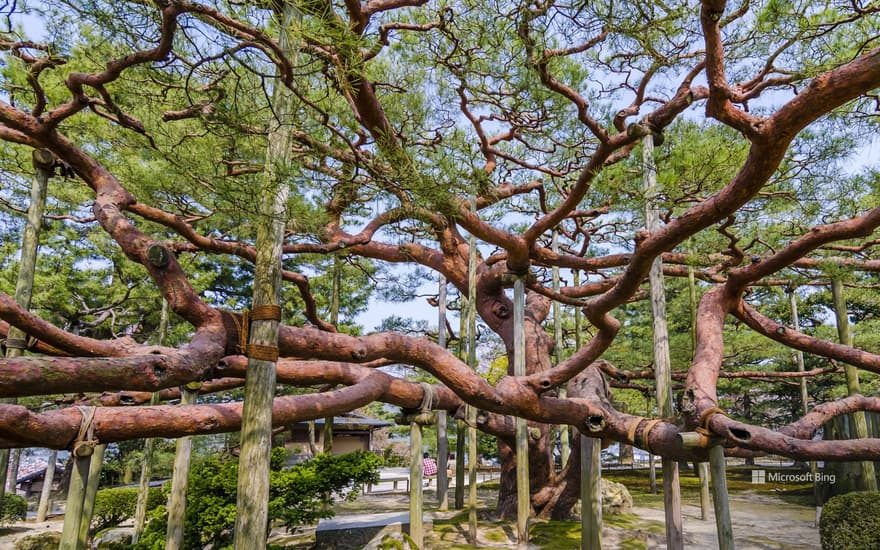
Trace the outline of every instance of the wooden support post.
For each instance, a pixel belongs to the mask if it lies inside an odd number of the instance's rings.
[[[821,515],[822,504],[820,490],[820,484],[818,480],[818,466],[816,461],[810,461],[810,469],[813,481],[813,485],[814,501],[816,510],[814,526],[818,528]],[[800,331],[797,299],[796,292],[794,288],[789,287],[788,290],[791,309],[792,322],[792,326],[795,331]],[[800,377],[800,388],[802,407],[804,415],[809,414],[809,404],[806,377]],[[799,350],[795,350],[795,355],[798,372],[805,372],[804,353]]]
[[[423,514],[423,492],[422,487],[423,479],[422,456],[422,426],[413,420],[410,424],[410,449],[411,455],[409,481],[410,503],[409,509],[410,515],[410,535],[417,548],[422,548],[424,543]]]
[[[166,550],[179,550],[183,548],[183,541],[185,522],[186,503],[192,447],[192,439],[189,435],[176,440],[176,450],[172,478],[171,492],[168,505],[168,518],[166,538]],[[198,390],[193,386],[188,387],[181,387],[181,405],[188,405],[195,404],[197,400]]]
[[[666,317],[666,305],[661,258],[658,256],[653,263],[649,274],[653,321],[654,355],[656,390],[658,407],[661,416],[667,418],[673,415],[671,388],[671,371],[668,332]],[[681,497],[679,480],[678,463],[673,460],[664,458],[662,462],[667,543],[667,548],[671,550],[683,550],[683,538],[681,512]],[[643,138],[643,161],[646,201],[646,227],[651,234],[660,230],[660,221],[654,202],[657,191],[656,170],[653,157],[654,145],[652,132],[648,132]]]
[[[55,473],[55,467],[57,460],[57,450],[52,449],[49,455],[39,502],[36,520],[38,522],[45,521],[51,509],[51,505],[52,501],[51,496],[52,489]]]
[[[66,502],[63,527],[59,550],[83,550],[84,546],[79,545],[79,535],[86,489],[90,466],[90,456],[74,456],[73,461],[73,468],[70,480]]]
[[[601,490],[601,440],[580,434],[581,472],[581,549],[601,550],[602,513]]]
[[[55,160],[53,154],[45,149],[35,149],[32,154],[32,162],[34,170],[27,217],[23,233],[22,242],[14,300],[25,310],[29,309],[32,295],[41,222],[45,206],[48,181],[51,176]],[[19,357],[27,346],[27,335],[16,327],[10,326],[7,333],[6,350],[6,358]],[[2,501],[6,488],[10,454],[9,449],[0,449],[0,501]],[[17,403],[16,398],[0,400],[0,403]],[[16,479],[12,486],[14,491]]]
[[[563,334],[562,327],[561,308],[559,302],[554,300],[552,304],[552,308],[554,321],[554,356],[556,364],[561,364],[563,352]],[[559,425],[559,441],[561,457],[561,467],[564,468],[570,455],[570,445],[568,425]],[[558,294],[560,290],[560,275],[558,266],[553,266],[552,271],[552,287],[554,292]],[[552,248],[553,252],[558,253],[558,232],[554,230],[552,238]],[[558,389],[558,395],[561,400],[567,398],[567,388],[563,386]]]
[[[448,457],[447,411],[439,410],[437,420],[438,456],[437,491],[438,507],[440,511],[447,511],[449,507],[448,496],[449,483],[447,466]],[[446,319],[447,285],[445,277],[441,274],[439,282],[438,311],[438,345],[444,348],[446,347]]]
[[[149,484],[152,478],[153,464],[153,455],[155,448],[155,438],[147,438],[144,444],[142,465],[139,483],[138,497],[136,505],[134,520],[134,529],[132,537],[132,544],[136,543],[143,532],[145,526],[147,509],[149,498]],[[150,406],[158,405],[160,401],[160,392],[154,392],[151,397]]]
[[[7,481],[7,489],[10,493],[15,494],[18,474],[20,468],[21,448],[10,449],[8,471],[11,475]]]
[[[696,325],[697,317],[697,298],[695,276],[693,265],[688,265],[689,299],[691,322],[692,358],[695,353],[697,345],[697,329]],[[709,464],[702,461],[697,464],[698,475],[700,483],[700,498],[701,520],[709,520],[710,497],[709,494]]]
[[[649,485],[651,494],[657,494],[656,466],[655,461],[655,455],[649,451]],[[653,407],[650,394],[646,394],[646,412],[645,414],[646,418],[651,418],[654,407]]]
[[[528,450],[528,425],[526,419],[516,416],[515,423],[516,452],[517,500],[517,538],[519,547],[526,548],[528,544],[529,534],[530,498],[530,488]],[[513,329],[514,337],[514,376],[526,376],[524,324],[525,320],[525,278],[517,275],[514,279]]]
[[[134,520],[134,528],[132,536],[132,544],[137,543],[144,529],[149,498],[149,484],[152,478],[153,462],[153,455],[155,447],[155,438],[147,438],[144,443],[142,464]],[[169,320],[169,306],[167,300],[162,299],[157,342],[160,346],[164,345],[167,337]],[[154,392],[151,397],[150,406],[157,406],[160,401],[160,392]]]
[[[455,509],[462,509],[464,506],[465,452],[466,425],[464,421],[460,419],[457,422],[456,456],[455,469],[456,482],[455,486],[454,505]],[[458,353],[459,357],[462,361],[466,361],[467,355],[466,345],[468,328],[467,317],[467,308],[469,303],[464,295],[461,296],[462,305],[460,313],[460,319]]]
[[[104,461],[106,448],[106,444],[98,444],[95,448],[91,457],[88,476],[83,504],[82,518],[80,522],[79,538],[78,543],[80,548],[88,548],[89,533],[94,510],[94,507]]]
[[[845,296],[842,281],[836,277],[832,281],[832,295],[840,344],[852,347],[853,341],[850,329]],[[860,490],[877,491],[877,484],[874,463],[870,461],[861,461],[860,466]],[[852,438],[863,439],[868,437],[866,414],[862,411],[858,411],[852,414],[854,429],[854,434],[850,434]],[[845,369],[848,395],[861,394],[858,369],[851,365],[846,364]]]
[[[339,255],[336,254],[333,261],[331,303],[330,302],[329,320],[332,325],[337,326],[339,321],[340,296],[339,298],[341,279],[341,269],[342,265]],[[322,438],[322,452],[326,454],[332,454],[333,443],[334,418],[332,415],[324,418]]]
[[[470,544],[477,545],[477,471],[479,461],[477,440],[476,419],[477,412],[476,408],[472,406],[467,406],[468,430],[468,478],[469,482],[468,489],[468,531]]]
[[[709,520],[710,499],[709,494],[710,490],[709,483],[710,479],[709,464],[706,462],[698,462],[697,464],[700,484],[700,497],[701,519],[704,520]]]
[[[478,462],[476,416],[477,410],[472,406],[467,406],[468,442],[468,474],[469,484],[468,497],[469,539],[471,544],[477,545],[477,470]],[[471,233],[468,240],[469,250],[468,275],[468,316],[467,357],[469,366],[473,369],[477,370],[476,343],[476,322],[477,298],[476,294],[477,278],[477,248],[475,236]],[[471,211],[476,213],[476,197],[474,194],[471,198]]]
[[[735,550],[729,503],[729,497],[726,479],[726,465],[723,445],[717,444],[711,446],[709,451],[712,485],[712,491],[718,539],[719,550]]]
[[[265,550],[267,537],[270,466],[270,454],[272,442],[272,408],[276,383],[276,361],[250,357],[248,363],[242,417],[236,520],[234,534],[234,547],[238,550]],[[260,197],[260,221],[257,225],[255,271],[253,289],[253,307],[278,306],[280,302],[281,264],[291,172],[290,158],[295,117],[295,95],[282,83],[280,78],[276,78],[273,93],[273,116],[270,120],[264,177]],[[293,2],[280,2],[279,48],[283,52],[295,58],[295,49],[291,42],[291,27],[299,23],[300,15]],[[250,333],[250,344],[277,349],[280,320],[265,319],[252,321]]]

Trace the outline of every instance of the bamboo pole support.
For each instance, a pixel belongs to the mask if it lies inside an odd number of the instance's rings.
[[[422,457],[422,426],[413,420],[410,424],[410,446],[411,456],[409,477],[410,481],[410,503],[409,507],[410,519],[410,535],[417,548],[422,548],[424,543],[423,508],[423,493],[422,486],[423,480]]]
[[[729,502],[729,497],[726,478],[726,465],[723,444],[714,444],[709,449],[713,499],[719,548],[719,550],[734,550],[735,548]]]
[[[580,483],[581,499],[581,548],[592,550],[601,550],[602,513],[601,490],[601,440],[585,436],[581,433],[580,438],[581,465],[581,479]]]
[[[55,160],[53,154],[45,149],[35,149],[32,154],[32,161],[34,172],[30,193],[28,210],[23,233],[18,273],[14,297],[15,302],[25,310],[29,309],[32,296],[41,222],[45,206],[48,182],[51,176]],[[16,327],[10,326],[7,333],[6,358],[20,357],[26,345],[27,335]],[[7,477],[10,455],[9,449],[1,449],[0,454],[0,502],[6,491]],[[0,399],[0,403],[17,403],[16,398]],[[14,480],[12,486],[14,491],[17,480]]]
[[[437,419],[438,457],[437,490],[438,507],[440,511],[447,511],[449,507],[448,491],[449,487],[448,470],[447,471],[448,457],[447,411],[439,410]],[[446,318],[447,296],[447,283],[444,275],[440,275],[439,282],[438,309],[438,346],[446,348]]]
[[[842,281],[835,277],[832,281],[832,295],[837,327],[840,343],[846,346],[853,347],[853,341],[850,329],[845,296]],[[862,461],[860,464],[861,490],[875,491],[878,489],[874,465],[872,461]],[[848,395],[861,394],[858,369],[852,365],[846,364],[845,369]],[[862,411],[856,411],[852,416],[855,430],[854,438],[863,439],[868,437],[866,414]]]
[[[556,364],[561,363],[563,352],[563,337],[561,311],[561,307],[558,301],[554,300],[552,303],[552,309],[554,321],[554,352]],[[571,449],[569,435],[569,430],[567,425],[560,425],[558,428],[561,459],[561,467],[564,468],[569,458]],[[558,266],[552,266],[552,287],[554,292],[558,294],[560,290],[560,274]],[[558,232],[554,230],[552,238],[552,248],[553,252],[558,253],[559,248],[558,239]],[[558,391],[558,395],[561,400],[567,398],[567,387],[561,386]]]
[[[518,547],[527,548],[529,536],[530,496],[528,450],[528,427],[526,419],[516,416],[515,423],[516,452],[517,504],[517,535]],[[522,377],[526,375],[524,326],[525,320],[525,278],[517,275],[514,279],[514,302],[513,306],[514,314],[514,376]]]
[[[57,450],[53,449],[50,453],[44,477],[44,481],[41,492],[36,519],[37,523],[45,521],[51,508],[51,494],[55,471],[55,466],[57,459]]]
[[[671,388],[671,372],[665,293],[661,259],[659,255],[653,263],[649,274],[653,321],[654,354],[656,393],[659,411],[662,417],[668,418],[673,415]],[[683,550],[683,537],[681,511],[681,498],[678,465],[676,461],[664,458],[662,461],[667,548],[673,550]],[[642,139],[643,148],[644,188],[646,196],[646,227],[649,232],[653,233],[660,230],[660,221],[654,203],[657,191],[656,170],[653,157],[654,145],[653,133],[649,132]]]
[[[80,548],[87,548],[91,523],[94,511],[95,502],[103,466],[106,448],[106,444],[98,444],[95,448],[90,461],[89,471],[83,503],[82,518],[80,522],[79,536],[78,544]]]
[[[80,524],[82,520],[84,501],[90,466],[90,456],[75,456],[73,460],[73,467],[69,485],[65,509],[64,520],[59,550],[83,550],[84,546],[80,545],[79,540]]]
[[[265,550],[267,541],[270,464],[270,455],[272,440],[272,407],[276,382],[276,362],[251,358],[248,361],[248,373],[244,392],[234,545],[237,550]],[[292,134],[296,111],[293,93],[276,77],[273,93],[274,116],[270,121],[266,159],[266,169],[262,184],[260,203],[261,222],[257,226],[255,271],[253,289],[253,307],[280,304],[280,293],[282,248],[287,217],[288,181],[291,176],[290,156],[292,147]],[[279,47],[281,51],[295,57],[290,28],[299,24],[300,16],[294,2],[283,2],[276,16],[280,17]],[[256,320],[251,325],[250,344],[278,348],[279,320]]]
[[[176,448],[172,479],[171,493],[168,506],[168,519],[166,539],[166,550],[179,550],[183,548],[183,541],[185,522],[186,503],[192,448],[192,436],[178,438]],[[190,405],[196,403],[199,390],[183,386],[181,390],[181,405]]]

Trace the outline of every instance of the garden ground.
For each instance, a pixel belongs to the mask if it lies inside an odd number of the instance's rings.
[[[751,468],[732,468],[727,476],[731,492],[731,505],[736,545],[739,550],[816,550],[820,549],[818,529],[813,526],[815,512],[810,504],[811,486],[803,484],[751,484]],[[662,496],[649,494],[647,470],[618,470],[605,472],[606,477],[625,484],[631,492],[635,504],[632,513],[605,517],[602,546],[607,549],[637,550],[664,547]],[[478,493],[479,505],[479,538],[477,546],[467,545],[467,511],[437,512],[434,490],[426,491],[426,512],[434,514],[434,527],[427,535],[428,547],[449,550],[513,548],[515,526],[510,522],[498,522],[492,513],[497,495],[498,481],[490,481],[480,485]],[[692,473],[683,471],[681,478],[682,487],[685,542],[687,548],[717,548],[714,517],[704,521],[699,518],[698,480]],[[535,521],[532,525],[532,548],[562,550],[579,548],[580,537],[579,522],[551,522]],[[336,515],[376,512],[404,511],[408,509],[408,496],[404,493],[363,495],[354,501],[338,504]],[[33,522],[19,524],[0,532],[0,550],[14,549],[14,541],[26,535],[47,530],[61,530],[61,520],[53,520],[37,524]],[[310,548],[314,540],[314,529],[306,529],[292,536],[276,532],[275,542],[296,549]]]

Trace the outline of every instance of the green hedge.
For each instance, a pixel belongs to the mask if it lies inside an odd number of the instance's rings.
[[[15,494],[5,493],[0,501],[0,525],[5,525],[14,522],[24,520],[27,512],[27,502],[25,498]]]
[[[138,495],[138,489],[133,487],[121,487],[105,489],[98,491],[96,496],[93,515],[92,528],[97,532],[109,527],[115,526],[133,517],[135,513]],[[151,510],[164,503],[165,499],[160,488],[152,487],[149,491],[147,510]]]
[[[821,542],[823,550],[874,550],[880,548],[880,492],[854,492],[833,497],[827,501],[823,508],[820,523],[820,530]]]

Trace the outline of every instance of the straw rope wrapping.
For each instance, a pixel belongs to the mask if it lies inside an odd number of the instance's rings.
[[[253,321],[266,320],[281,321],[281,309],[278,305],[270,305],[255,306],[250,312],[246,310],[240,314],[226,312],[222,312],[223,323],[229,337],[227,341],[226,351],[227,355],[239,354],[257,360],[273,362],[277,362],[279,355],[279,350],[277,346],[269,346],[257,344],[249,344],[250,325]]]
[[[74,456],[81,457],[90,456],[94,451],[95,446],[99,443],[94,437],[94,425],[95,407],[77,406],[82,416],[80,427],[77,435],[72,445],[71,451]]]

